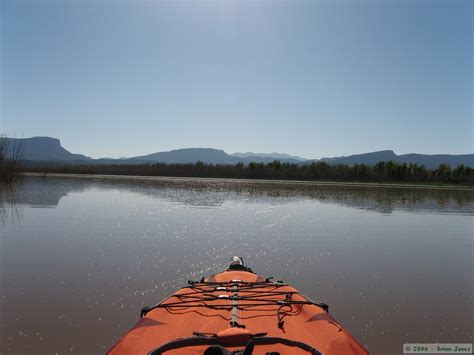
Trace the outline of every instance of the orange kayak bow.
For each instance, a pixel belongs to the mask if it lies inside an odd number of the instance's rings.
[[[160,303],[152,307],[145,307],[141,313],[141,319],[108,351],[109,355],[126,354],[147,354],[152,355],[167,354],[242,355],[273,354],[368,354],[366,350],[330,315],[326,304],[313,302],[286,283],[257,275],[244,265],[241,258],[234,257],[228,269],[222,272],[198,281],[189,281],[187,286],[182,288]]]

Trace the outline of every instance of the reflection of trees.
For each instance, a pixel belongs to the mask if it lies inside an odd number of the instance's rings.
[[[279,186],[274,191],[263,188],[263,192],[269,196],[276,195],[280,196],[309,198],[328,203],[335,203],[350,207],[371,210],[383,213],[390,213],[394,210],[398,209],[403,210],[436,210],[447,213],[451,212],[474,213],[474,191],[465,191],[457,190],[386,187],[336,186],[312,186],[308,185],[304,186],[290,186]],[[258,188],[255,190],[250,190],[250,194],[258,194],[262,193],[262,189]]]
[[[442,213],[474,213],[474,191],[464,190],[432,189],[401,187],[376,187],[302,184],[298,183],[258,182],[246,180],[224,180],[173,178],[121,178],[81,177],[76,178],[66,177],[27,177],[24,182],[16,188],[14,194],[1,194],[2,207],[5,202],[40,207],[49,207],[56,206],[61,198],[72,192],[78,192],[93,188],[102,189],[117,189],[192,206],[219,206],[228,201],[237,199],[255,202],[286,203],[295,198],[311,199],[326,203],[334,203],[349,207],[386,213],[390,213],[394,210],[435,210]]]

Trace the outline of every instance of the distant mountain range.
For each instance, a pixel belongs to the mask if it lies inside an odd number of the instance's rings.
[[[419,165],[423,165],[429,168],[435,168],[444,163],[454,167],[463,164],[467,166],[474,167],[474,154],[454,155],[445,154],[431,155],[410,153],[412,154],[397,155],[391,150],[381,151],[347,156],[330,158],[324,158],[317,160],[331,164],[341,164],[352,165],[358,163],[363,163],[369,165],[373,165],[380,161],[394,161],[400,163],[415,163]]]
[[[317,159],[307,159],[280,153],[241,153],[229,154],[221,150],[210,148],[193,148],[181,149],[164,152],[159,152],[141,156],[117,159],[106,158],[96,159],[79,154],[72,153],[61,146],[59,139],[48,137],[32,137],[34,138],[19,139],[7,138],[10,149],[15,146],[21,146],[23,153],[23,161],[34,164],[43,163],[94,164],[122,164],[165,163],[195,163],[199,161],[215,164],[235,164],[239,162],[246,164],[253,162],[260,162],[267,163],[276,160],[293,163],[302,164],[314,162],[325,162],[329,164],[345,164],[349,165],[360,163],[371,165],[375,164],[379,161],[393,161],[401,163],[416,163],[430,168],[434,168],[443,163],[448,164],[454,167],[461,164],[474,168],[474,154],[456,155],[441,154],[437,155],[415,154],[396,155],[392,150],[387,150],[362,154],[338,157]]]
[[[148,155],[135,157],[126,159],[128,161],[136,160],[150,162],[175,163],[179,164],[182,163],[194,163],[200,161],[207,163],[226,164],[237,164],[241,159],[230,155],[221,150],[209,148],[187,148],[185,149],[181,149],[164,152],[153,153]]]
[[[241,158],[250,158],[257,157],[255,158],[268,157],[274,159],[285,159],[303,161],[307,160],[308,159],[297,156],[290,155],[283,153],[275,153],[277,152],[271,153],[256,153],[249,152],[245,153],[235,153],[230,155],[235,156]]]

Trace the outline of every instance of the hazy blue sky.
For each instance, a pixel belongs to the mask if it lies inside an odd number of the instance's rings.
[[[471,153],[473,149],[472,80],[472,1],[259,1],[43,1],[1,0],[1,131],[11,136],[24,137],[43,135],[58,137],[68,150],[92,156],[129,156],[184,147],[215,147],[228,151],[283,152],[316,158],[394,148],[397,153]]]

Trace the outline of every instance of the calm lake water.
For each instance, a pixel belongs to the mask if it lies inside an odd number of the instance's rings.
[[[142,306],[154,304],[187,282],[221,270],[232,255],[240,255],[256,272],[289,282],[312,299],[330,304],[330,311],[372,354],[401,354],[403,342],[473,342],[473,234],[474,192],[466,191],[395,188],[355,187],[175,179],[154,179],[28,177],[13,191],[0,189],[0,354],[101,354],[137,321]]]

